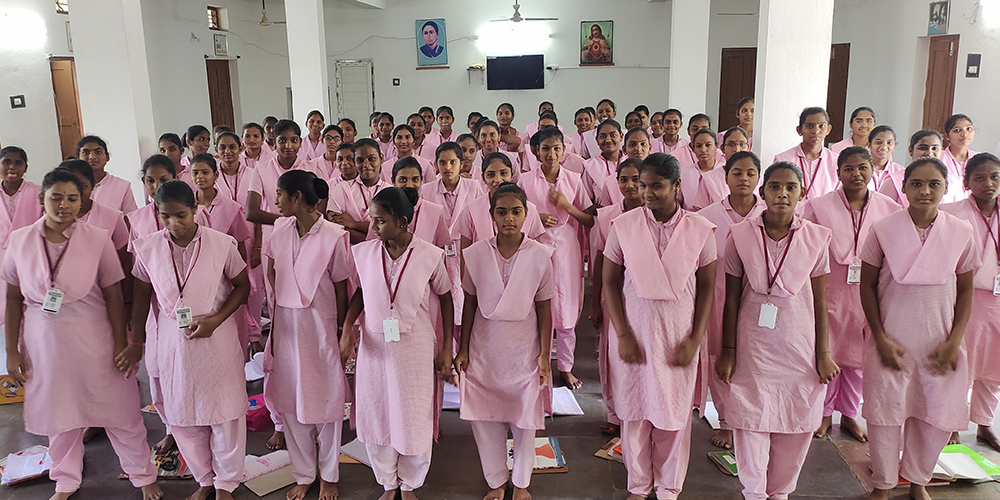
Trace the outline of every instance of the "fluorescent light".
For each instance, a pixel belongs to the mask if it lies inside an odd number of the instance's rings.
[[[44,47],[47,32],[44,21],[37,13],[21,10],[11,10],[0,16],[0,49],[34,49]]]
[[[478,31],[478,45],[485,54],[489,56],[540,54],[547,48],[550,42],[550,32],[544,24],[524,21],[516,23],[508,21],[504,22],[489,22]]]

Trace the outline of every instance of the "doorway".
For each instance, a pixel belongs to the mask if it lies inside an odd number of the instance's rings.
[[[850,53],[850,44],[846,43],[832,44],[830,63],[826,109],[830,117],[831,131],[827,137],[828,144],[839,142],[844,139],[846,106]]]
[[[80,110],[79,97],[74,58],[70,57],[51,57],[50,62],[58,129],[62,158],[66,158],[75,154],[76,143],[83,137],[82,117]]]
[[[360,128],[368,125],[369,117],[375,110],[374,97],[374,72],[372,59],[364,59],[360,60],[336,60],[335,65],[335,71],[337,106],[337,117],[352,119],[359,127],[359,135],[364,135],[360,132]]]
[[[232,95],[232,90],[229,60],[210,60],[206,60],[211,117],[213,127],[221,125],[227,126],[235,130],[234,105]]]
[[[958,55],[959,35],[949,35],[935,36],[930,38],[923,110],[922,124],[924,129],[943,131],[945,121],[953,112],[954,95]]]

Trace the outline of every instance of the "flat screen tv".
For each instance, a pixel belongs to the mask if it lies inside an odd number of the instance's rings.
[[[487,86],[488,90],[509,90],[544,89],[545,68],[543,55],[523,55],[521,56],[488,57],[486,67]]]

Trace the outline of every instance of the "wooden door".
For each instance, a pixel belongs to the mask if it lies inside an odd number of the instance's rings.
[[[226,125],[235,130],[234,110],[231,86],[229,60],[206,60],[211,114],[212,126]]]
[[[756,56],[757,50],[754,46],[750,48],[722,48],[722,56],[720,86],[719,111],[717,130],[721,132],[733,126],[739,125],[739,121],[736,115],[739,102],[745,97],[753,97],[755,88]]]
[[[952,114],[953,106],[959,43],[959,35],[934,36],[930,40],[922,122],[923,128],[932,130],[943,131],[945,121]]]
[[[62,155],[63,159],[75,154],[76,143],[83,137],[82,119],[80,111],[79,98],[74,59],[70,57],[52,57],[50,61],[58,130]]]
[[[830,144],[841,141],[844,137],[844,128],[846,111],[846,102],[848,82],[850,47],[850,43],[832,44],[831,51],[826,109],[830,117],[830,123],[833,129],[826,139]]]

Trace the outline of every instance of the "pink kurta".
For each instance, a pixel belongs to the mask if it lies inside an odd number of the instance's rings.
[[[52,436],[66,431],[90,427],[133,428],[136,409],[139,405],[138,387],[134,378],[125,379],[114,363],[115,344],[102,290],[119,282],[125,277],[108,232],[79,220],[63,232],[69,239],[59,252],[58,246],[45,240],[44,218],[29,226],[13,231],[9,241],[10,249],[3,262],[3,281],[19,287],[24,299],[24,316],[20,344],[26,369],[24,412],[24,429],[32,434]],[[44,312],[41,306],[50,287],[46,251],[54,263],[65,253],[54,274],[55,287],[65,294],[58,314]]]
[[[436,159],[436,149],[442,142],[439,134],[426,134],[421,145],[413,147],[413,155],[417,157],[423,158],[429,161],[433,164]],[[437,132],[435,129],[433,132]]]
[[[950,148],[944,148],[941,153],[940,159],[948,169],[948,190],[942,199],[942,203],[950,203],[959,201],[964,199],[968,193],[963,184],[965,168],[967,160],[978,154],[970,149],[967,153],[966,161],[958,161],[951,152]]]
[[[591,200],[595,199],[600,192],[601,187],[607,178],[617,178],[617,169],[621,162],[627,158],[624,154],[620,154],[617,161],[611,161],[606,159],[600,154],[591,158],[584,163],[584,170],[582,177],[584,188],[587,195]]]
[[[864,395],[863,416],[870,425],[901,426],[907,418],[916,418],[944,431],[966,430],[969,420],[967,362],[964,348],[959,352],[957,369],[940,376],[933,370],[928,355],[950,335],[953,324],[957,293],[957,276],[979,268],[978,243],[969,224],[945,212],[939,212],[923,243],[907,211],[900,211],[874,223],[861,252],[862,262],[879,268],[879,306],[885,333],[901,345],[906,352],[900,372],[886,368],[877,353],[873,336],[869,334],[864,353]]]
[[[577,173],[583,174],[587,160],[586,160],[579,155],[570,151],[570,145],[567,143],[562,159],[560,161],[561,166]],[[526,154],[524,157],[524,171],[533,170],[539,168],[540,162],[534,154]]]
[[[269,375],[265,380],[268,408],[284,415],[292,415],[301,424],[341,423],[344,415],[344,404],[350,395],[339,352],[337,301],[335,283],[345,281],[356,273],[350,251],[349,233],[341,227],[320,217],[305,236],[299,237],[296,218],[290,217],[277,220],[273,236],[261,251],[272,260],[275,273],[274,293],[276,302],[271,336],[265,349],[271,359],[268,367]]]
[[[246,207],[246,198],[250,188],[250,181],[254,168],[241,164],[238,168],[235,176],[230,176],[224,173],[220,167],[218,172],[219,176],[214,186],[218,191],[219,195],[226,197],[240,204],[241,206]]]
[[[464,281],[464,292],[476,296],[478,303],[469,346],[470,361],[460,380],[461,400],[460,417],[464,420],[502,422],[524,429],[543,429],[546,394],[552,385],[541,385],[539,378],[540,337],[535,303],[552,299],[554,293],[552,255],[554,249],[525,237],[511,259],[504,259],[497,248],[494,238],[478,242],[462,251],[468,268]]]
[[[787,161],[799,166],[803,173],[803,186],[804,192],[803,199],[809,199],[818,197],[838,189],[841,185],[837,171],[837,157],[827,148],[822,149],[819,157],[814,160],[810,160],[803,154],[801,144],[791,149],[776,155],[772,162]]]
[[[511,160],[512,167],[513,181],[516,182],[519,178],[522,168],[521,162],[519,156],[514,152],[500,151],[503,153]],[[473,178],[477,180],[482,180],[482,176],[483,172],[482,167],[482,163],[486,156],[483,150],[479,150],[473,160]]]
[[[275,150],[265,143],[261,147],[260,151],[256,157],[249,157],[246,150],[245,150],[239,154],[238,159],[240,165],[250,169],[255,169],[258,164],[276,156]]]
[[[393,141],[391,140],[387,142],[382,142],[379,137],[374,138],[379,145],[380,151],[382,153],[383,159],[395,156],[397,156],[397,151]]]
[[[329,194],[328,210],[347,213],[356,221],[369,221],[371,217],[369,211],[371,200],[377,192],[392,185],[380,179],[372,186],[365,186],[359,176],[353,180],[335,184],[331,183]]]
[[[871,180],[869,181],[868,188],[871,191],[875,191],[882,192],[881,188],[886,184],[893,183],[889,176],[894,172],[900,172],[900,176],[906,168],[902,165],[889,160],[883,169],[879,170],[874,170]]]
[[[847,284],[849,265],[861,263],[860,252],[874,222],[898,211],[901,207],[884,195],[869,191],[866,205],[861,212],[851,209],[842,188],[835,191],[813,199],[806,208],[803,218],[830,229],[833,235],[830,245],[830,275],[826,281],[826,297],[829,321],[829,339],[832,358],[840,367],[861,368],[865,341],[864,330],[867,324],[861,304],[858,284]]]
[[[878,189],[879,192],[886,195],[893,201],[900,205],[904,208],[908,208],[909,202],[902,190],[905,171],[905,169],[895,170],[888,173]]]
[[[199,204],[196,215],[196,221],[218,231],[233,237],[239,243],[252,239],[252,234],[245,218],[242,205],[224,196],[220,191],[216,196],[208,206]]]
[[[609,335],[610,382],[614,396],[615,414],[624,421],[647,421],[660,430],[677,430],[685,428],[690,420],[698,369],[697,356],[689,366],[678,367],[671,364],[676,346],[691,335],[696,301],[696,270],[716,261],[714,225],[699,215],[680,209],[665,224],[657,221],[649,209],[642,207],[622,214],[612,222],[604,252],[606,260],[625,267],[622,293],[626,319],[644,356],[643,362],[632,364],[624,362],[619,355],[618,335]]]
[[[481,240],[495,237],[497,233],[496,227],[490,211],[490,199],[488,194],[484,194],[474,199],[462,209],[452,228],[453,235],[466,238],[474,243]],[[545,229],[540,220],[538,208],[529,200],[526,209],[526,216],[522,232],[530,238],[538,240],[545,233]]]
[[[414,155],[412,157],[416,159],[421,168],[422,178],[423,182],[431,182],[437,179],[438,175],[433,160]],[[384,159],[382,166],[380,177],[382,180],[390,184],[394,184],[394,180],[392,176],[393,167],[399,159],[396,155]]]
[[[777,243],[767,236],[762,237],[763,219],[759,216],[732,225],[726,245],[724,269],[727,275],[743,277],[743,293],[737,320],[736,365],[727,402],[726,419],[731,428],[759,432],[790,434],[814,432],[821,422],[825,389],[816,370],[815,317],[811,279],[828,274],[830,230],[797,217],[793,220],[790,234]],[[772,290],[770,301],[778,309],[775,329],[757,326],[761,305],[768,302],[768,279],[764,248],[766,243],[772,276],[787,246],[787,254]]]
[[[133,241],[163,229],[159,219],[155,204],[148,204],[142,208],[125,215],[130,225],[130,240]]]
[[[986,380],[1000,384],[1000,365],[997,361],[997,356],[1000,351],[1000,324],[996,323],[1000,315],[1000,297],[993,295],[994,279],[1000,272],[1000,259],[997,242],[1000,237],[1000,214],[996,209],[990,218],[986,219],[979,210],[974,200],[970,195],[969,199],[941,206],[942,210],[970,223],[973,227],[975,242],[982,244],[981,257],[982,263],[974,276],[974,298],[972,312],[963,339],[963,343],[968,354],[970,382],[977,380]]]
[[[536,205],[541,213],[546,213],[558,219],[554,226],[546,228],[545,233],[539,238],[540,242],[559,250],[553,254],[555,281],[555,296],[552,302],[553,328],[558,329],[574,329],[581,313],[583,290],[583,260],[581,244],[577,235],[578,221],[567,212],[558,208],[549,201],[548,194],[552,188],[559,191],[579,210],[586,210],[592,203],[585,193],[581,176],[568,170],[560,169],[556,183],[552,185],[548,182],[542,168],[522,175],[520,183],[526,194],[528,200]]]
[[[596,128],[583,132],[581,142],[577,143],[581,145],[580,149],[581,156],[587,159],[594,158],[601,155],[601,150],[596,138],[597,132],[597,128]],[[595,126],[600,127],[599,123]]]
[[[830,145],[829,148],[835,157],[839,157],[840,153],[849,147],[854,147],[853,135],[853,131],[848,137],[840,141]]]
[[[134,211],[138,208],[131,189],[131,183],[124,179],[115,176],[107,172],[105,177],[96,183],[93,187],[91,198],[95,202],[120,211],[124,214],[128,214]]]
[[[78,219],[107,231],[111,237],[115,250],[120,250],[128,245],[130,238],[130,234],[123,215],[120,211],[106,207],[97,203],[93,203],[90,210]]]
[[[317,141],[313,142],[307,133],[305,136],[301,138],[301,146],[296,156],[303,161],[309,161],[318,157],[322,157],[326,151],[322,136]]]
[[[356,369],[355,397],[358,439],[366,444],[389,446],[402,455],[419,455],[430,451],[436,413],[434,393],[437,379],[433,363],[439,349],[430,310],[430,294],[441,295],[451,291],[451,284],[443,262],[443,250],[414,236],[408,249],[393,263],[380,240],[367,241],[353,246],[352,250],[364,299],[364,311]],[[383,322],[390,314],[390,294],[384,278],[393,265],[399,266],[391,282],[394,290],[399,291],[395,301],[394,316],[399,322],[400,342],[385,342]]]
[[[4,258],[8,245],[8,240],[12,232],[20,228],[28,226],[42,217],[42,206],[39,200],[41,188],[36,184],[23,180],[17,192],[12,196],[8,196],[0,187],[0,261]],[[0,297],[6,297],[6,288],[0,292]],[[4,324],[6,318],[1,318],[0,327]]]
[[[712,170],[706,172],[701,170],[696,164],[680,168],[681,193],[685,208],[694,211],[700,210],[727,197],[729,193],[729,188],[726,182],[725,161],[716,163]]]
[[[207,426],[225,423],[243,416],[248,406],[243,365],[244,358],[239,342],[235,318],[231,315],[207,338],[187,339],[188,328],[177,328],[175,310],[182,305],[190,308],[195,320],[217,313],[232,291],[231,281],[247,268],[236,248],[236,242],[232,237],[200,225],[193,240],[184,249],[173,245],[169,232],[163,230],[134,241],[135,266],[133,273],[137,279],[152,284],[158,309],[155,355],[164,407],[158,408],[166,423],[180,427]],[[175,266],[182,281],[186,280],[184,297],[180,298]]]
[[[680,141],[674,146],[672,150],[669,146],[665,146],[667,152],[677,159],[680,167],[683,168],[688,166],[697,165],[698,159],[694,152],[689,140],[683,139],[685,142],[682,146]],[[717,148],[715,155],[716,164],[720,162],[725,163],[726,159],[721,148]]]
[[[324,155],[319,156],[311,159],[306,162],[310,165],[307,169],[316,173],[321,179],[329,181],[331,179],[337,174],[339,177],[339,172],[333,162],[326,159]]]

